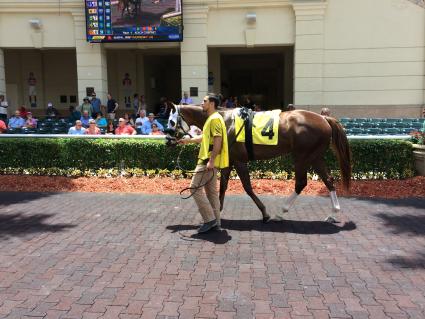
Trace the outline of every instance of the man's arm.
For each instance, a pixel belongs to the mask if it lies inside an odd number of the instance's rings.
[[[213,169],[214,167],[214,162],[216,157],[220,154],[222,147],[222,137],[220,136],[215,136],[213,140],[213,148],[209,162],[207,164],[207,169]]]
[[[202,142],[202,135],[198,135],[200,136],[194,136],[196,137],[182,139],[177,142],[180,144],[188,144],[192,143],[199,144]]]
[[[114,113],[118,108],[119,106],[117,102],[115,104]]]

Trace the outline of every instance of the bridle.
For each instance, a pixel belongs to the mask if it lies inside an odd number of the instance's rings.
[[[180,111],[180,107],[178,106],[176,106],[177,117],[176,121],[175,130],[176,133],[179,130],[183,131],[184,134],[181,136],[183,137],[187,135],[191,138],[193,137],[190,133],[190,127],[187,123]],[[187,125],[185,126],[189,129],[185,129],[183,122]]]

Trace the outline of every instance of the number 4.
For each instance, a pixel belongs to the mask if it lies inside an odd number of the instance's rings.
[[[267,122],[265,126],[262,130],[261,133],[262,136],[268,136],[270,141],[271,140],[272,140],[274,135],[273,130],[274,119],[272,118],[270,118],[268,122]]]

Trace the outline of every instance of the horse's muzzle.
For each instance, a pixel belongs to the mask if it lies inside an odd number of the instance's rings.
[[[176,138],[171,136],[168,133],[165,138],[166,138],[166,145],[169,147],[175,147],[178,143],[177,144],[177,140]]]

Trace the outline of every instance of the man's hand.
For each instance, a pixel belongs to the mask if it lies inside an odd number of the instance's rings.
[[[190,143],[190,139],[184,138],[177,141],[178,144],[182,144],[183,145],[188,144]]]
[[[213,170],[215,166],[214,165],[214,161],[213,161],[210,159],[207,164],[206,168],[208,169],[206,170]]]

